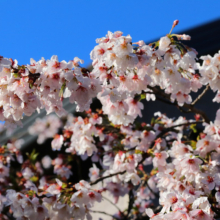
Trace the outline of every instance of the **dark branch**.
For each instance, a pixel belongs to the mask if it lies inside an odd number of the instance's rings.
[[[133,190],[131,189],[129,192],[129,202],[127,212],[126,219],[128,219],[128,217],[132,209],[133,205],[135,199],[134,198]]]
[[[201,110],[194,107],[194,105],[190,104],[184,104],[183,107],[180,107],[176,101],[172,103],[171,101],[170,103],[170,94],[167,94],[163,91],[155,87],[148,86],[149,90],[150,88],[156,96],[158,100],[162,101],[168,104],[175,105],[180,111],[184,111],[186,113],[192,112],[197,114],[201,115],[201,117],[206,121],[204,122],[210,123],[210,121],[205,112]],[[208,89],[208,87],[206,91],[206,88],[204,93],[200,94],[201,97],[198,100],[203,96]],[[185,111],[184,108],[188,109],[188,111]],[[157,96],[158,94],[159,96],[159,97]]]
[[[94,185],[101,181],[103,181],[103,180],[117,175],[121,175],[125,173],[127,171],[122,171],[120,172],[115,173],[105,176],[101,177],[94,181],[90,183],[90,185]]]
[[[146,180],[145,182],[146,184],[149,189],[154,196],[155,194],[155,197],[159,198],[159,197],[158,193],[154,192],[147,182]]]

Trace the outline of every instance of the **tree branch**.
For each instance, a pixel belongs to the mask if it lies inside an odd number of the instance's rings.
[[[158,193],[154,192],[150,186],[149,185],[147,181],[145,181],[146,184],[148,188],[151,192],[154,196],[155,195],[156,198],[160,198],[159,197]]]
[[[204,122],[210,123],[210,120],[207,116],[205,112],[201,110],[196,108],[193,106],[189,104],[184,104],[184,108],[185,107],[189,109],[189,112],[193,112],[198,114],[202,116],[201,117],[206,121]]]
[[[166,132],[170,131],[168,130],[173,130],[174,128],[184,126],[188,126],[194,124],[200,124],[206,122],[203,120],[199,120],[201,121],[196,121],[183,123],[179,124],[166,128]]]
[[[124,219],[128,219],[128,217],[132,209],[134,201],[134,196],[132,188],[129,192],[129,202],[127,212],[126,218]]]
[[[153,142],[152,141],[151,148],[154,143],[154,141],[160,137],[161,137],[166,133],[172,130],[177,127],[190,125],[191,124],[197,124],[202,123],[205,121],[203,120],[199,120],[201,121],[189,122],[176,125],[166,128],[160,133],[157,136]],[[122,171],[120,172],[115,173],[105,176],[101,177],[94,181],[90,183],[90,185],[94,185],[101,181],[103,181],[103,180],[117,175],[121,175],[125,173],[127,171]],[[139,162],[136,168],[146,159],[147,153],[145,153],[141,156],[143,156],[142,160]],[[135,150],[136,147],[134,147],[130,149],[127,151]]]
[[[205,94],[208,90],[210,86],[208,85],[210,84],[206,85],[206,87],[202,92],[191,104],[191,105],[195,105]]]
[[[152,143],[150,147],[151,149],[154,145],[155,140],[156,140],[161,137],[165,134],[170,131],[173,131],[174,130],[175,132],[174,128],[182,126],[186,126],[192,124],[197,124],[202,123],[205,121],[203,120],[199,120],[201,121],[189,122],[176,125],[166,128],[159,133]]]
[[[157,89],[159,88],[148,86],[149,90],[150,88],[157,96],[157,94],[163,98],[165,99],[162,99],[156,96],[158,100],[162,101],[168,104],[174,105],[180,109],[181,111],[185,111],[185,113],[193,112],[201,115],[201,117],[206,121],[204,122],[210,123],[210,119],[207,116],[204,111],[201,110],[194,107],[194,105],[190,104],[184,104],[183,107],[180,107],[176,101],[172,103],[171,101],[170,103],[170,94],[166,94],[164,91]],[[208,89],[209,88],[205,89],[204,93],[202,92],[198,98],[199,98],[198,100],[202,99],[201,98],[205,93]],[[189,110],[187,111],[186,111],[182,108],[186,108]]]
[[[94,181],[90,183],[90,185],[94,185],[101,181],[103,181],[105,179],[115,176],[120,174],[121,175],[125,173],[127,171],[123,171],[115,173],[105,176],[101,177]]]

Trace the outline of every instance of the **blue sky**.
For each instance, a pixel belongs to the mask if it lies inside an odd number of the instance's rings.
[[[77,56],[85,61],[85,65],[90,63],[89,53],[96,44],[95,39],[104,36],[108,30],[113,31],[121,30],[125,35],[130,34],[134,41],[142,40],[149,41],[159,37],[168,33],[172,25],[173,20],[178,19],[181,21],[174,31],[178,32],[216,19],[220,17],[220,1],[212,0],[207,1],[203,0],[178,1],[168,0],[161,0],[151,1],[145,0],[141,1],[123,0],[98,0],[94,1],[90,0],[85,1],[65,0],[37,0],[39,1],[25,0],[20,1],[14,0],[7,1],[5,0],[0,0],[0,6],[1,10],[0,17],[0,55],[18,60],[19,64],[28,64],[31,57],[38,60],[42,57],[48,59],[53,55],[58,55],[60,60],[69,60]]]

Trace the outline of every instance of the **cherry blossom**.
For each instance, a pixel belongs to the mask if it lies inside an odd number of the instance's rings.
[[[45,109],[47,114],[56,113],[37,120],[29,129],[30,134],[38,136],[37,142],[41,144],[51,137],[51,155],[46,151],[40,156],[37,149],[27,153],[22,147],[22,140],[10,140],[0,147],[0,211],[5,219],[70,219],[92,219],[92,212],[99,212],[117,219],[140,219],[148,217],[155,220],[170,219],[176,220],[211,219],[219,219],[220,207],[220,109],[216,113],[215,121],[210,121],[205,112],[194,107],[209,89],[217,93],[212,102],[219,102],[220,84],[220,53],[198,57],[196,50],[187,46],[184,42],[191,39],[187,34],[172,34],[173,29],[180,22],[175,19],[170,33],[149,45],[142,40],[133,43],[131,35],[124,36],[121,31],[108,32],[106,36],[96,40],[97,44],[91,52],[92,69],[82,68],[83,61],[77,57],[69,61],[60,61],[56,55],[47,60],[42,58],[38,61],[31,59],[28,65],[19,65],[17,60],[0,57],[0,120],[5,121],[5,127],[11,129],[22,125],[21,119],[25,116],[31,116],[35,111],[39,112]],[[139,120],[151,106],[143,104],[150,101],[164,102],[177,107],[180,111],[195,113],[195,120],[188,117],[171,118],[160,112],[155,112],[151,121],[144,122]],[[63,98],[69,98],[70,103],[75,103],[78,113],[69,116],[63,107]],[[98,210],[93,206],[106,200],[118,210],[114,213],[108,213],[108,210]],[[120,198],[128,196],[128,206],[124,209],[118,208]],[[101,102],[101,109],[89,108],[94,98]],[[192,92],[199,92],[197,98],[193,99]],[[110,198],[104,197],[105,191]]]

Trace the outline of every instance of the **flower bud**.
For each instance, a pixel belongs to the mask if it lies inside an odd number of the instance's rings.
[[[173,25],[173,27],[177,26],[179,22],[179,20],[174,20]]]

